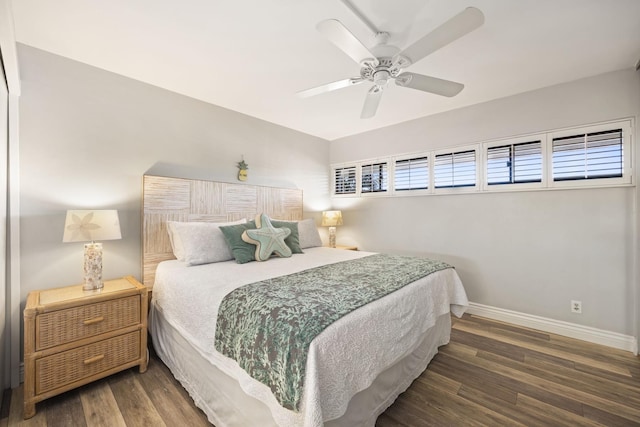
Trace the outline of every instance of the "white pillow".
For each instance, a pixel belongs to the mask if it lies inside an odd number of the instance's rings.
[[[167,221],[167,227],[173,252],[177,259],[184,262],[188,265],[195,265],[232,260],[233,256],[227,244],[223,234],[220,230],[218,226],[234,225],[246,223],[246,219],[236,221],[223,223],[201,222],[185,222]]]
[[[298,222],[298,227],[300,248],[303,249],[313,247],[322,246],[322,242],[317,228],[314,219],[307,219]]]

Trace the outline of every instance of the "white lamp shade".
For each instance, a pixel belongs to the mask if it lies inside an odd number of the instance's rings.
[[[326,226],[333,227],[343,225],[342,212],[338,210],[331,211],[323,211],[322,216],[322,221],[321,226]]]
[[[117,210],[68,210],[67,212],[63,237],[63,242],[81,242],[111,240],[121,239],[121,232]]]

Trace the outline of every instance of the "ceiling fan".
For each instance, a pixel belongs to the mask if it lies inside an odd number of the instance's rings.
[[[360,65],[360,76],[337,81],[302,91],[296,94],[301,97],[307,97],[367,82],[373,83],[366,97],[360,118],[370,118],[375,115],[383,92],[390,80],[395,80],[396,85],[449,97],[455,96],[464,88],[463,84],[420,74],[403,71],[405,68],[481,26],[484,22],[484,15],[478,8],[470,7],[456,15],[408,47],[401,51],[397,47],[386,44],[389,33],[376,31],[373,26],[354,6],[342,0],[376,35],[376,45],[370,50],[347,29],[339,20],[331,19],[322,21],[316,27],[319,32]]]

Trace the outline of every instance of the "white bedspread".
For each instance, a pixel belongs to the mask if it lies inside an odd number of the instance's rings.
[[[450,311],[460,317],[469,303],[457,273],[452,269],[442,270],[417,281],[385,297],[366,305],[337,321],[312,341],[308,354],[303,402],[299,414],[281,407],[267,386],[254,380],[232,360],[215,351],[215,331],[218,308],[221,300],[228,292],[242,285],[331,263],[363,257],[371,253],[321,248],[309,248],[304,253],[287,258],[276,258],[260,263],[237,264],[233,261],[188,267],[177,261],[165,261],[159,265],[153,290],[153,299],[168,321],[212,363],[237,380],[246,393],[264,402],[270,409],[274,419],[280,426],[321,426],[326,421],[340,417],[345,411],[351,397],[368,386],[381,372],[415,349],[421,335],[434,324],[437,317]]]

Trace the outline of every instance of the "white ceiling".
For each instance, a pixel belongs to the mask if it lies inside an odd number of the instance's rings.
[[[360,120],[361,108],[370,83],[359,85],[305,99],[297,98],[296,92],[326,83],[359,75],[359,66],[315,30],[316,23],[327,18],[337,18],[366,45],[372,47],[375,39],[367,28],[338,0],[12,0],[16,41],[245,114],[330,140],[457,108],[606,72],[633,67],[640,57],[640,0],[351,0],[378,29],[391,33],[389,43],[402,49],[469,6],[478,7],[486,15],[483,26],[410,67],[409,71],[465,83],[465,89],[453,99],[391,85],[385,92],[375,118]]]

